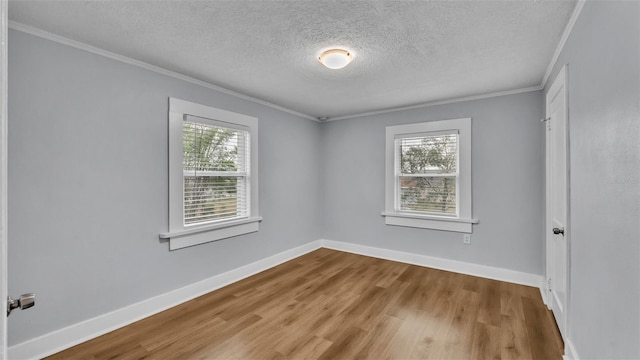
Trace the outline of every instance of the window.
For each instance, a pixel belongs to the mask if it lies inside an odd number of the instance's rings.
[[[183,189],[184,221],[185,226],[204,224],[218,220],[246,217],[248,205],[247,190],[248,186],[248,167],[249,133],[245,130],[238,130],[214,125],[205,119],[193,118],[187,115],[183,125],[183,140],[182,144],[183,158]]]
[[[385,209],[383,213],[386,224],[471,233],[473,223],[478,223],[471,215],[471,118],[392,126],[386,127],[386,167],[385,190]]]
[[[169,111],[169,232],[160,234],[160,237],[169,239],[171,250],[258,231],[258,225],[261,219],[258,215],[257,178],[257,140],[258,122],[255,118],[177,99],[170,98]]]

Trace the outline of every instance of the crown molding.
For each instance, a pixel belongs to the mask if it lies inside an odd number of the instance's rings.
[[[278,110],[303,118],[317,122],[320,122],[315,117],[257,98],[240,93],[188,76],[154,65],[128,57],[74,40],[45,31],[34,27],[10,20],[8,23],[9,28],[65,45],[109,58],[121,62],[139,67],[167,76],[171,77],[229,95],[233,96],[259,104]]]
[[[504,91],[483,94],[464,97],[454,98],[443,100],[423,103],[400,107],[391,108],[342,116],[331,118],[323,122],[329,122],[333,121],[350,119],[360,117],[376,115],[400,111],[416,109],[439,105],[449,104],[468,101],[485,99],[490,98],[516,94],[528,92],[538,91],[543,89],[542,85],[524,88]]]
[[[578,0],[571,16],[563,32],[561,39],[547,68],[544,76],[540,86],[541,88],[545,87],[548,80],[565,45],[568,38],[571,33],[576,22],[587,0]]]
[[[272,108],[306,119],[322,123],[382,114],[400,111],[416,109],[434,106],[476,100],[542,90],[546,84],[552,70],[583,7],[586,0],[578,0],[568,24],[565,28],[563,35],[545,74],[541,85],[530,87],[448,99],[390,108],[333,117],[326,120],[320,120],[316,117],[287,108],[264,100],[233,91],[201,80],[141,61],[58,35],[34,27],[10,20],[7,24],[9,28],[85,51],[138,67],[181,80],[213,90]]]

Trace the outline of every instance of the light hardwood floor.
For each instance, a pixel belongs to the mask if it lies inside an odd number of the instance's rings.
[[[562,359],[562,341],[550,313],[543,304],[537,288],[518,285],[325,249],[320,249],[181,305],[54,355],[49,359],[260,359],[275,358],[298,359]]]

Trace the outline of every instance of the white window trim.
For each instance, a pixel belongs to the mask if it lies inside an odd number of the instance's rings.
[[[173,250],[250,233],[259,231],[259,223],[262,219],[258,214],[258,119],[253,117],[169,97],[169,231],[158,236],[162,239],[169,239],[169,249]],[[250,176],[248,217],[240,219],[236,218],[212,222],[200,225],[184,225],[183,184],[183,161],[182,138],[183,120],[186,114],[227,124],[231,127],[241,126],[248,129],[249,133],[250,161]]]
[[[392,225],[468,233],[472,233],[472,224],[480,222],[472,217],[471,154],[471,118],[463,118],[392,126],[386,126],[385,171],[385,210],[381,213],[385,218],[385,224]],[[397,197],[395,173],[395,139],[399,136],[407,137],[429,133],[445,132],[448,131],[457,131],[459,135],[459,157],[458,161],[459,181],[457,196],[458,206],[458,216],[440,216],[401,211],[397,207]]]

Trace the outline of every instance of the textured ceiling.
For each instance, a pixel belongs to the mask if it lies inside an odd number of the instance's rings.
[[[170,70],[315,117],[335,117],[462,97],[539,86],[575,5],[575,1],[322,1],[9,1],[10,20]],[[321,52],[332,47],[344,47],[354,54],[353,63],[341,70],[327,70],[316,59]]]

